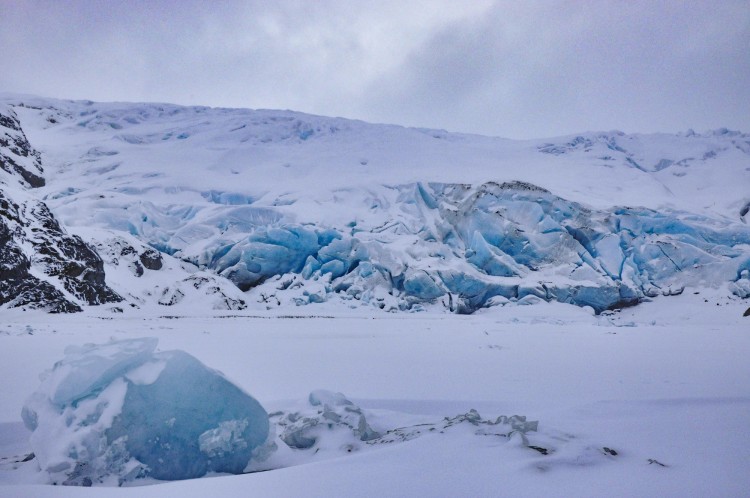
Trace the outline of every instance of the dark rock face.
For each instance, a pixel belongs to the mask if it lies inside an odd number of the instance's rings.
[[[32,228],[31,240],[37,253],[31,259],[43,267],[46,274],[59,279],[67,291],[80,300],[91,305],[122,301],[120,297],[106,285],[103,263],[98,254],[79,237],[65,234],[52,214],[44,203],[38,201],[30,210],[30,217],[41,224],[42,230]]]
[[[102,259],[78,237],[65,233],[44,203],[29,198],[19,205],[8,198],[8,193],[0,189],[0,304],[6,304],[10,307],[28,306],[58,312],[80,311],[79,302],[91,305],[122,301],[120,297],[105,284]],[[68,295],[53,285],[30,274],[31,267],[57,280]],[[32,250],[27,253],[29,246]]]
[[[42,173],[40,154],[30,146],[13,111],[9,109],[0,109],[0,209],[0,305],[46,309],[51,312],[72,312],[81,311],[80,303],[91,305],[122,301],[121,297],[106,285],[102,259],[80,237],[67,234],[44,203],[31,196],[25,189],[44,185],[44,179],[38,175]],[[34,273],[50,276],[49,282],[37,277]],[[10,187],[16,181],[21,187]]]
[[[151,270],[160,270],[163,264],[161,254],[157,251],[153,249],[148,249],[139,256],[140,261],[145,268]]]
[[[117,266],[127,266],[131,273],[137,277],[143,276],[146,270],[160,270],[163,265],[161,254],[157,251],[151,248],[141,245],[138,249],[122,237],[114,237],[103,241],[94,241],[93,244],[96,251],[107,263]]]
[[[17,307],[42,308],[52,312],[72,312],[81,311],[80,306],[68,300],[63,293],[47,282],[41,280],[29,273],[31,265],[29,260],[15,241],[7,222],[9,216],[17,215],[17,206],[8,203],[0,191],[0,222],[0,305],[8,304],[9,307]]]
[[[187,293],[191,291],[190,287],[199,292],[204,294],[207,298],[211,298],[214,302],[213,308],[219,310],[241,310],[247,307],[246,302],[242,299],[233,298],[224,291],[217,283],[216,279],[212,276],[191,275],[191,276],[164,288],[160,297],[158,303],[164,306],[172,306],[181,302]]]
[[[42,309],[52,313],[70,313],[83,311],[80,306],[66,299],[64,295],[51,285],[32,276],[21,279],[5,279],[0,282],[0,304],[6,304],[10,308],[21,307],[31,309]]]
[[[45,181],[42,175],[41,154],[32,148],[28,141],[14,112],[10,109],[0,109],[0,168],[9,174],[15,176],[22,185],[37,188],[45,185]]]

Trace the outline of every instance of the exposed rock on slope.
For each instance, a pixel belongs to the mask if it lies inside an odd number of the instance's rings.
[[[15,239],[14,234],[9,228],[10,221],[17,216],[17,205],[10,204],[0,190],[0,305],[11,307],[45,308],[51,312],[70,312],[82,310],[78,305],[68,300],[62,292],[48,282],[40,279],[30,273],[31,264],[28,258]]]
[[[227,280],[208,271],[202,271],[191,264],[160,253],[139,241],[132,235],[104,230],[86,230],[86,238],[101,256],[104,262],[109,284],[134,307],[148,305],[175,306],[187,309],[208,308],[216,310],[241,310],[247,307],[245,297],[240,290]]]
[[[39,152],[33,149],[26,138],[15,112],[9,106],[0,106],[0,168],[11,176],[15,176],[21,184],[32,187],[42,187],[46,182],[42,176],[43,171]]]
[[[11,307],[27,306],[33,308],[43,308],[53,312],[65,312],[80,311],[80,304],[98,304],[121,301],[120,297],[105,284],[102,259],[79,237],[70,235],[63,230],[44,202],[37,200],[27,191],[27,187],[40,187],[45,181],[35,173],[42,173],[40,154],[30,146],[13,111],[7,108],[0,108],[0,124],[3,135],[0,139],[0,161],[3,170],[0,174],[0,305]]]
[[[105,284],[102,259],[80,237],[69,235],[61,228],[44,203],[17,193],[15,197],[27,197],[17,205],[5,192],[0,191],[0,251],[2,262],[0,289],[0,304],[6,304],[10,307],[26,306],[43,308],[58,312],[80,311],[80,304],[92,305],[121,301],[120,297]]]

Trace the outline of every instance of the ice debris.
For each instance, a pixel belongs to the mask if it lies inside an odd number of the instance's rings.
[[[285,413],[279,411],[271,415],[276,424],[280,439],[291,448],[301,450],[313,449],[317,452],[323,449],[328,449],[332,442],[351,451],[354,445],[380,438],[381,434],[371,428],[367,421],[362,409],[349,400],[342,394],[324,390],[317,390],[310,393],[308,400],[309,406],[305,410]]]
[[[50,482],[55,484],[90,485],[98,483],[121,484],[142,477],[171,480],[200,477],[209,472],[241,474],[270,438],[268,414],[258,402],[224,377],[183,351],[156,352],[157,338],[142,338],[66,348],[65,357],[44,374],[41,386],[27,401],[22,410],[23,423],[32,431],[30,442],[42,470],[48,473]]]
[[[368,421],[366,412],[342,394],[324,390],[317,390],[310,393],[307,404],[299,410],[274,412],[269,416],[281,443],[295,452],[306,452],[319,458],[328,454],[347,453],[380,445],[405,442],[430,434],[440,434],[461,428],[476,436],[495,436],[507,441],[518,440],[519,446],[532,447],[528,434],[538,430],[538,421],[527,421],[525,416],[500,416],[493,420],[483,418],[474,408],[465,413],[433,422],[373,428]],[[543,443],[549,446],[549,441],[540,438]]]
[[[441,422],[435,423],[420,424],[415,426],[396,428],[389,431],[372,443],[391,443],[411,440],[426,434],[435,432],[443,433],[455,426],[464,425],[472,427],[473,434],[483,436],[497,436],[508,439],[519,437],[523,445],[533,448],[525,434],[538,431],[538,421],[527,421],[525,416],[514,415],[510,416],[500,416],[493,420],[483,418],[476,410],[472,409],[467,412],[453,417],[445,417]]]

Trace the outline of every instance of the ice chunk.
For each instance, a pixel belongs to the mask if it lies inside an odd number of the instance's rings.
[[[494,419],[484,418],[474,409],[453,417],[446,417],[436,422],[422,421],[415,425],[408,423],[373,429],[366,418],[370,415],[341,393],[324,390],[317,390],[310,393],[306,405],[295,411],[277,411],[270,416],[277,430],[282,448],[290,449],[298,454],[306,454],[306,458],[318,458],[349,453],[386,444],[398,443],[429,435],[437,436],[448,431],[453,431],[480,436],[495,436],[507,441],[519,436],[519,446],[534,448],[529,439],[533,437],[533,443],[537,443],[538,438],[529,434],[538,431],[539,423],[520,415],[500,416]]]
[[[103,345],[87,344],[80,347],[70,346],[65,350],[65,359],[55,364],[53,370],[46,378],[42,387],[45,391],[50,393],[50,400],[54,405],[63,406],[89,395],[110,384],[114,379],[136,366],[140,365],[145,362],[155,349],[158,342],[156,338],[144,338],[127,341],[118,341]]]
[[[404,282],[404,289],[407,294],[421,299],[428,300],[435,299],[444,295],[445,292],[426,271],[420,270],[415,271],[411,270],[407,272]]]
[[[310,393],[308,401],[310,407],[298,412],[274,414],[280,418],[276,422],[281,440],[288,446],[295,449],[306,450],[315,449],[315,453],[342,450],[350,451],[358,444],[380,438],[381,434],[371,428],[362,409],[347,398],[341,393],[337,393],[325,390],[317,390]]]
[[[471,252],[467,252],[467,260],[478,268],[490,275],[499,276],[510,276],[523,275],[526,271],[521,267],[509,256],[489,244],[477,230],[473,235],[470,248]]]
[[[310,392],[308,399],[311,406],[326,406],[330,407],[343,406],[354,406],[354,404],[341,393],[320,389]]]
[[[53,367],[38,390],[25,404],[22,415],[27,427],[33,431],[30,442],[42,469],[48,473],[52,483],[87,484],[109,481],[120,482],[145,476],[166,480],[200,477],[209,472],[242,473],[270,436],[268,415],[259,403],[217,372],[208,368],[195,358],[182,351],[154,352],[158,340],[148,338],[112,342],[101,345],[88,344],[78,348],[68,348],[65,358]]]

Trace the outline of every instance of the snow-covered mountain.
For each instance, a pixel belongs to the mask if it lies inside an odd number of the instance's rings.
[[[745,223],[750,203],[750,135],[727,130],[673,135],[627,135],[620,132],[592,133],[535,141],[515,141],[306,115],[292,112],[70,101],[0,95],[0,145],[3,265],[1,285],[4,306],[35,305],[68,312],[82,305],[115,302],[117,310],[154,305],[206,306],[221,309],[272,308],[331,302],[393,310],[435,309],[469,313],[488,306],[553,300],[591,307],[597,312],[634,304],[654,296],[680,293],[686,287],[721,286],[741,297],[750,297],[750,230]],[[40,291],[32,300],[8,297],[19,289],[18,278]],[[84,272],[60,272],[52,259],[79,262]],[[77,243],[78,253],[61,246]],[[96,286],[95,296],[81,286]]]

